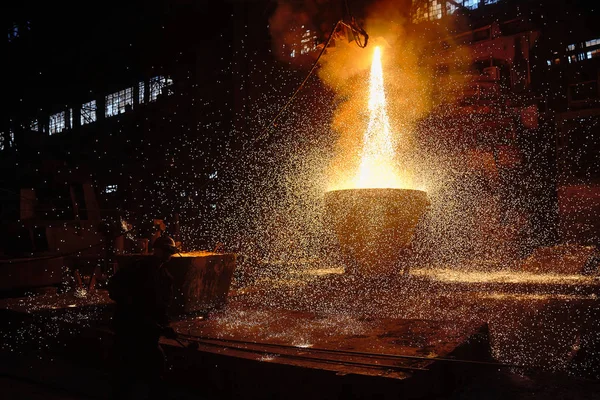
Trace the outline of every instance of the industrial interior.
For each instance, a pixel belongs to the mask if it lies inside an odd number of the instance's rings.
[[[6,74],[0,136],[0,302],[3,399],[164,399],[401,399],[600,399],[600,8],[594,2],[535,0],[259,0],[255,1],[155,0],[132,3],[111,1],[100,3],[41,3],[26,1],[6,5],[2,17],[8,34],[3,46]],[[155,380],[141,369],[158,345],[161,369]],[[114,398],[117,374],[132,371],[127,394]],[[160,325],[130,304],[159,304]],[[113,357],[119,351],[133,358],[131,366]],[[152,285],[170,288],[165,298]]]

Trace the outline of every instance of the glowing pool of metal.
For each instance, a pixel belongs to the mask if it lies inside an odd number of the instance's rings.
[[[336,234],[342,250],[345,254],[355,261],[357,267],[354,271],[360,274],[397,274],[400,269],[399,264],[404,250],[409,247],[413,238],[415,229],[429,204],[426,192],[418,190],[402,189],[347,189],[327,192],[325,196],[326,219]]]

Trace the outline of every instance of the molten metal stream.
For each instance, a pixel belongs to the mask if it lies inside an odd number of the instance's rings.
[[[383,82],[383,74],[380,48],[376,46],[371,69],[368,108],[370,117],[367,129],[364,135],[364,141],[356,188],[402,188],[402,183],[393,166],[395,157],[393,140],[386,108],[386,100]]]
[[[366,275],[397,275],[401,269],[400,263],[407,253],[405,249],[409,248],[418,222],[424,213],[429,204],[426,193],[409,187],[408,176],[402,179],[396,168],[396,159],[394,138],[387,113],[380,48],[376,47],[374,53],[370,76],[368,108],[369,112],[369,122],[363,138],[363,144],[360,163],[356,176],[345,184],[334,188],[325,194],[326,214],[330,225],[337,236],[343,253],[355,262],[357,266],[346,270]]]
[[[360,163],[357,171],[348,171],[349,175],[343,182],[332,185],[329,190],[357,189],[372,188],[412,189],[407,176],[401,176],[396,167],[395,137],[390,125],[390,120],[388,116],[381,58],[381,48],[375,47],[370,74],[368,103],[369,121],[363,136],[362,149],[360,153]]]

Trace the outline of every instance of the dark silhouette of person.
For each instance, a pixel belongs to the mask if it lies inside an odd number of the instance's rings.
[[[163,380],[165,368],[165,357],[159,342],[160,336],[176,339],[176,333],[169,325],[168,310],[173,294],[172,277],[164,266],[178,250],[173,240],[167,236],[161,236],[156,239],[153,245],[154,251],[152,256],[146,257],[131,266],[120,269],[109,281],[109,297],[117,303],[112,323],[115,335],[113,350],[113,399],[128,399],[137,398],[136,387],[144,387],[148,392],[148,398],[165,398],[166,393]]]

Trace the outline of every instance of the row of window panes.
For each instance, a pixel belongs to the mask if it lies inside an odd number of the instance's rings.
[[[12,147],[14,144],[14,131],[10,130],[9,129],[9,133],[8,138],[6,137],[4,132],[0,132],[0,151],[4,150],[5,148]]]
[[[310,37],[310,30],[307,30],[305,34],[303,34],[303,38],[305,38],[300,41],[303,45],[303,46],[301,50],[301,54],[307,54],[312,51],[316,50],[316,45],[317,37],[315,36]]]
[[[573,54],[567,57],[568,63],[572,63],[585,60],[590,59],[597,57],[600,57],[600,49],[596,49],[594,50],[588,51],[584,53]],[[550,61],[548,61],[548,65],[552,65]],[[554,63],[560,64],[560,61]]]
[[[463,3],[463,6],[469,9],[475,9],[479,7],[479,0],[463,0],[462,5]]]
[[[600,38],[596,38],[585,42],[586,47],[590,47],[600,45]]]
[[[589,51],[586,53],[587,59],[591,59],[596,57],[600,57],[600,49],[594,49],[596,50]]]
[[[50,135],[61,132],[65,129],[66,125],[65,116],[66,113],[67,112],[63,111],[52,115],[50,115],[49,122],[49,133]]]
[[[585,47],[589,47],[600,46],[600,38],[596,38],[596,39],[589,40],[585,42]],[[576,44],[571,44],[567,46],[566,50],[569,51],[575,51],[576,49]]]
[[[442,5],[441,0],[434,0],[429,3],[429,15],[430,15],[432,19],[440,19],[442,16]]]
[[[124,113],[127,105],[133,107],[133,88],[128,88],[105,96],[105,116],[109,117]],[[167,90],[166,94],[171,96],[172,92],[168,87],[173,84],[172,79],[162,76],[158,76],[150,79],[149,90],[149,102],[155,101],[164,90]],[[80,124],[85,125],[97,121],[97,108],[96,99],[83,104],[80,110]],[[63,111],[50,116],[49,125],[49,135],[61,132],[67,127],[66,120],[66,112]],[[145,89],[144,82],[139,82],[138,101],[140,104],[144,103]],[[30,122],[30,130],[35,131],[39,131],[39,124],[37,119]],[[69,112],[69,127],[73,127],[73,111]]]
[[[162,93],[164,88],[167,92],[166,95],[171,95],[172,91],[167,88],[173,84],[173,79],[162,76],[157,76],[150,79],[149,84],[149,101],[152,102],[156,100],[158,96]]]
[[[300,54],[306,54],[316,49],[316,44],[317,36],[313,35],[311,38],[311,29],[306,29],[302,34],[300,42],[301,47],[300,50]],[[296,51],[295,47],[298,45],[294,44],[291,46],[293,50],[289,53],[292,58],[296,57]],[[167,87],[169,82],[165,82],[162,84],[166,84]],[[304,29],[304,25],[302,25],[301,28]],[[312,40],[312,46],[310,43]],[[285,49],[285,44],[284,47]]]
[[[117,191],[118,187],[118,185],[114,184],[112,185],[107,185],[105,189],[105,193],[115,193]]]
[[[425,13],[423,7],[418,7],[414,12],[412,18],[413,23],[416,23],[429,20],[428,19],[428,13]]]
[[[105,97],[105,114],[107,118],[113,116],[126,112],[126,105],[133,107],[133,88],[128,88],[118,92],[110,94]]]
[[[84,104],[83,104],[81,108],[80,119],[80,124],[85,125],[97,121],[97,110],[96,99],[89,102]]]
[[[425,21],[431,21],[442,18],[443,14],[442,12],[445,3],[446,14],[451,15],[459,8],[455,3],[459,4],[468,9],[474,9],[478,8],[480,4],[480,0],[460,0],[453,2],[446,0],[413,0],[413,4],[418,4],[412,19],[414,23]],[[485,0],[484,5],[494,4],[501,0]]]

